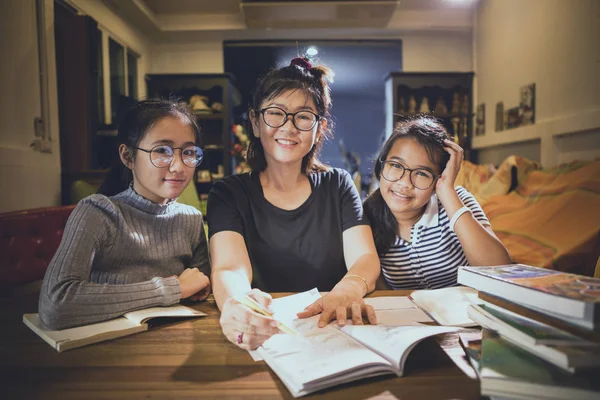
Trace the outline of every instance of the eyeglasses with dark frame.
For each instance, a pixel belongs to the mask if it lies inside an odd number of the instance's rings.
[[[181,158],[184,165],[191,168],[196,168],[201,162],[203,158],[203,152],[201,148],[197,146],[187,146],[184,148],[178,147],[174,148],[167,145],[158,145],[149,150],[137,147],[133,148],[139,150],[149,153],[151,163],[158,168],[165,168],[171,165],[174,158],[175,150],[179,149]]]
[[[305,110],[299,111],[295,113],[289,113],[278,107],[268,107],[257,111],[262,114],[265,124],[273,128],[278,128],[284,125],[288,121],[288,116],[292,116],[292,123],[300,131],[311,131],[322,117],[311,111]]]
[[[439,176],[427,169],[423,168],[419,168],[411,169],[406,167],[394,160],[388,160],[386,161],[380,160],[382,164],[381,174],[387,181],[394,182],[401,180],[404,176],[405,172],[409,170],[409,178],[412,185],[419,190],[425,190],[432,186]]]

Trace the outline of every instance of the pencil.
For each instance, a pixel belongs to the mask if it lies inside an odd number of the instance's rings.
[[[265,316],[273,317],[273,313],[272,313],[267,310],[260,304],[247,295],[243,297],[239,296],[234,296],[234,299],[241,304],[258,313]],[[299,335],[296,331],[286,325],[282,322],[276,320],[278,324],[278,328],[282,331],[289,334],[294,335]]]

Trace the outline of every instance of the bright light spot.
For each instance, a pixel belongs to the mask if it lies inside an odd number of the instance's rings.
[[[310,57],[313,57],[317,55],[318,53],[318,51],[316,47],[312,46],[306,50],[306,55]]]

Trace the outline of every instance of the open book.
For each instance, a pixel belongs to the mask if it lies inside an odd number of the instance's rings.
[[[61,330],[50,330],[44,329],[37,313],[23,315],[23,322],[39,336],[59,352],[87,345],[128,335],[142,331],[148,330],[148,321],[154,318],[193,317],[201,317],[207,314],[182,305],[175,305],[167,307],[157,307],[149,308],[128,313],[121,317],[107,321],[78,327]]]
[[[297,310],[290,309],[287,313],[291,318],[276,312],[276,317],[301,334],[297,336],[286,334],[277,334],[264,343],[257,351],[269,366],[279,377],[294,397],[299,397],[329,387],[367,377],[391,373],[402,377],[404,363],[409,353],[416,344],[427,337],[456,330],[456,328],[424,325],[417,323],[405,326],[366,325],[347,325],[343,327],[331,324],[324,328],[317,328],[318,315],[307,319],[294,319]]]
[[[451,326],[470,327],[478,325],[470,319],[467,312],[470,305],[483,303],[478,297],[478,292],[470,287],[460,286],[447,288],[430,290],[418,290],[411,293],[410,298],[417,306],[429,314],[439,325]]]

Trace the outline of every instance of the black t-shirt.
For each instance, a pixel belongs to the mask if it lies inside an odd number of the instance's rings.
[[[283,210],[273,205],[265,199],[258,173],[254,172],[226,177],[214,184],[208,198],[207,213],[209,237],[221,231],[232,231],[240,233],[245,240],[253,270],[252,286],[267,292],[304,291],[316,287],[322,291],[329,291],[337,284],[347,271],[344,259],[342,233],[353,226],[369,224],[363,214],[361,200],[348,172],[340,169],[331,169],[327,172],[309,174],[312,191],[307,200],[295,210]]]

